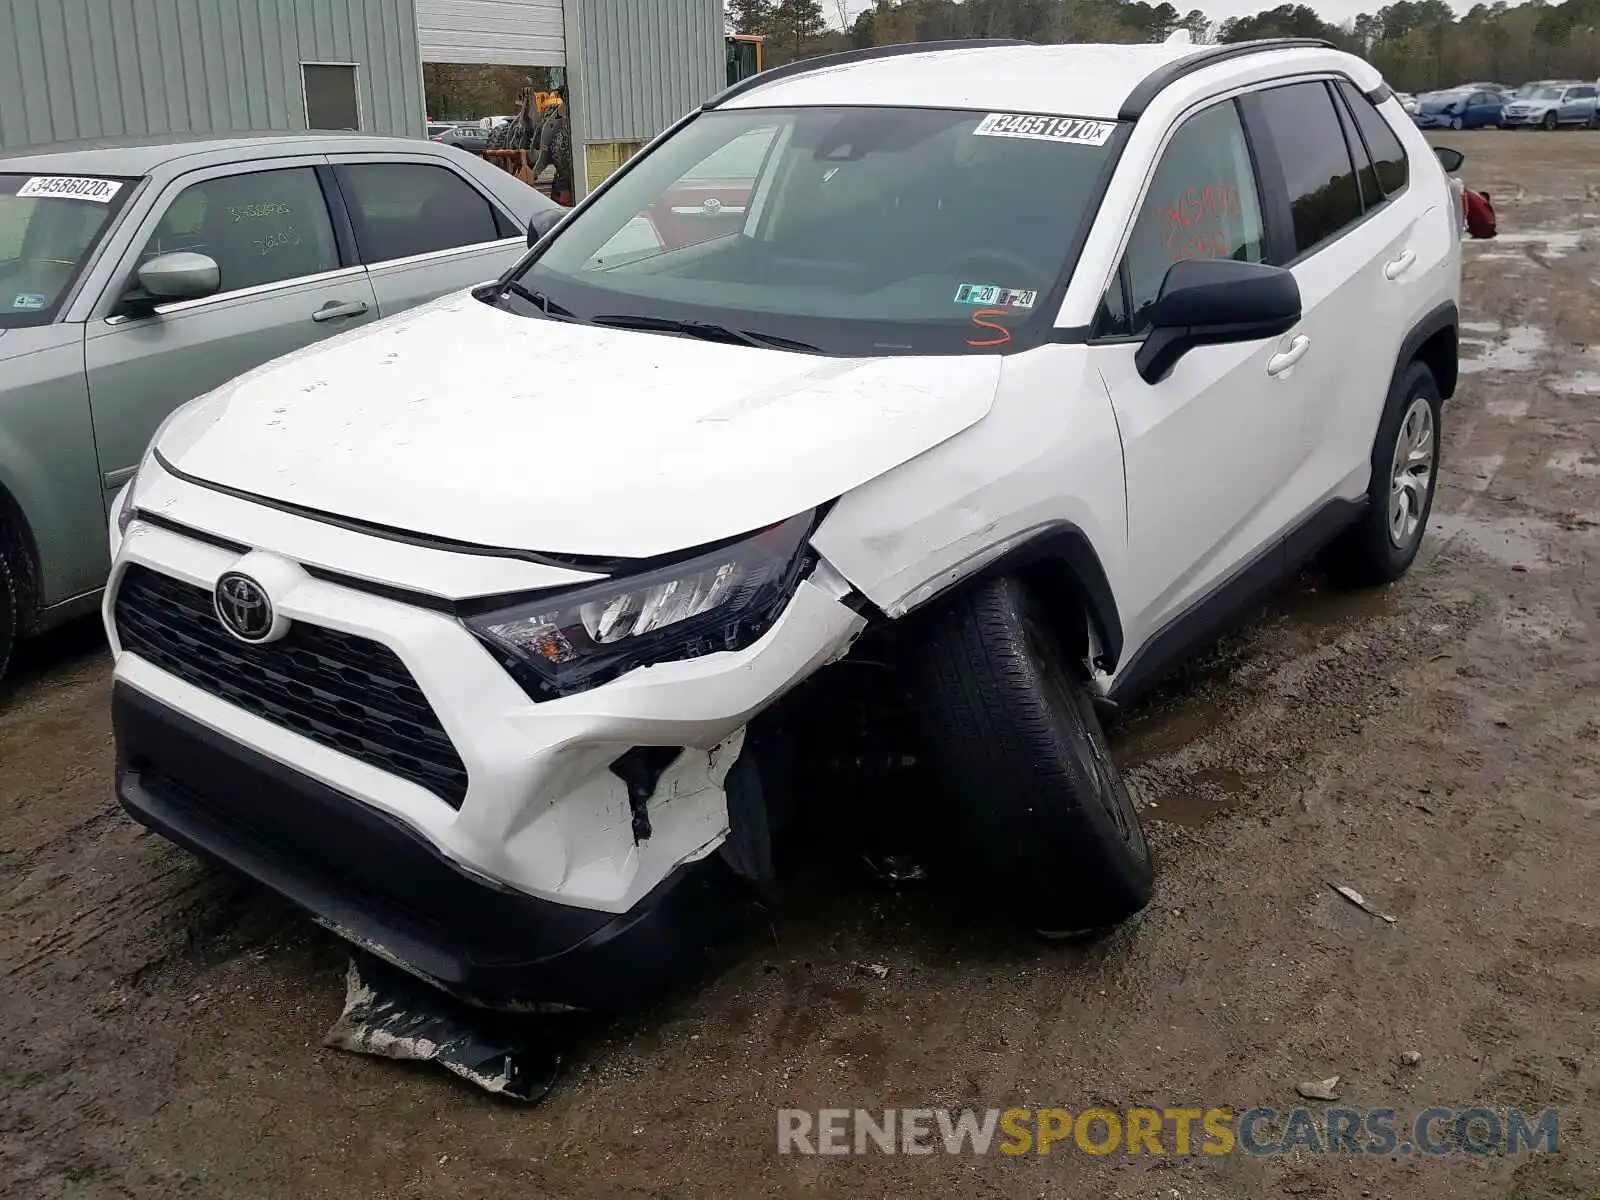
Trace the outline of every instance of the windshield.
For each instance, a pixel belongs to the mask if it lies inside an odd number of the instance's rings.
[[[1538,101],[1557,101],[1562,98],[1563,92],[1560,88],[1543,87],[1536,90],[1527,98]]]
[[[133,181],[101,177],[0,174],[0,328],[48,323],[101,236],[132,189]]]
[[[567,223],[545,249],[514,276],[523,288],[580,318],[600,324],[645,320],[707,323],[839,354],[957,353],[1004,344],[1035,317],[1048,326],[1047,299],[1071,267],[1084,226],[1097,206],[1114,152],[1115,122],[952,110],[832,107],[722,110],[701,115],[639,162]]]

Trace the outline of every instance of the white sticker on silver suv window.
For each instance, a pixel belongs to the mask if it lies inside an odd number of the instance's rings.
[[[34,177],[27,180],[17,191],[17,198],[46,197],[84,200],[105,204],[115,197],[122,185],[120,181],[89,177]]]
[[[1011,113],[990,113],[981,120],[973,132],[976,136],[1006,137],[1084,145],[1103,146],[1109,139],[1115,128],[1115,122],[1072,117]]]

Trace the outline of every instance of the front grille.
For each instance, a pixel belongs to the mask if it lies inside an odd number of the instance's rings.
[[[419,785],[459,810],[469,782],[465,765],[410,672],[392,650],[370,639],[302,622],[293,623],[283,639],[264,645],[249,645],[230,636],[216,616],[211,592],[138,565],[130,565],[122,577],[113,610],[121,645],[164,670],[217,697],[338,752]]]

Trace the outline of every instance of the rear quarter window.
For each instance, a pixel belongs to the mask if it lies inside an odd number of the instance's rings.
[[[1337,87],[1354,119],[1374,169],[1378,186],[1387,198],[1404,189],[1408,182],[1409,166],[1403,145],[1384,117],[1370,101],[1348,81],[1339,81]]]

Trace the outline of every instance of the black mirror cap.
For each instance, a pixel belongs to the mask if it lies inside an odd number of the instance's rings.
[[[1463,153],[1452,148],[1444,147],[1435,147],[1435,153],[1447,174],[1454,174],[1460,170],[1465,158]]]
[[[1151,329],[1136,354],[1136,367],[1147,383],[1160,382],[1187,352],[1198,346],[1263,340],[1290,331],[1301,319],[1301,297],[1293,273],[1281,267],[1223,259],[1180,260],[1170,267],[1151,313]]]
[[[530,249],[546,234],[552,230],[563,219],[568,211],[564,209],[558,208],[551,211],[541,212],[533,218],[529,225],[527,233],[527,244]]]

